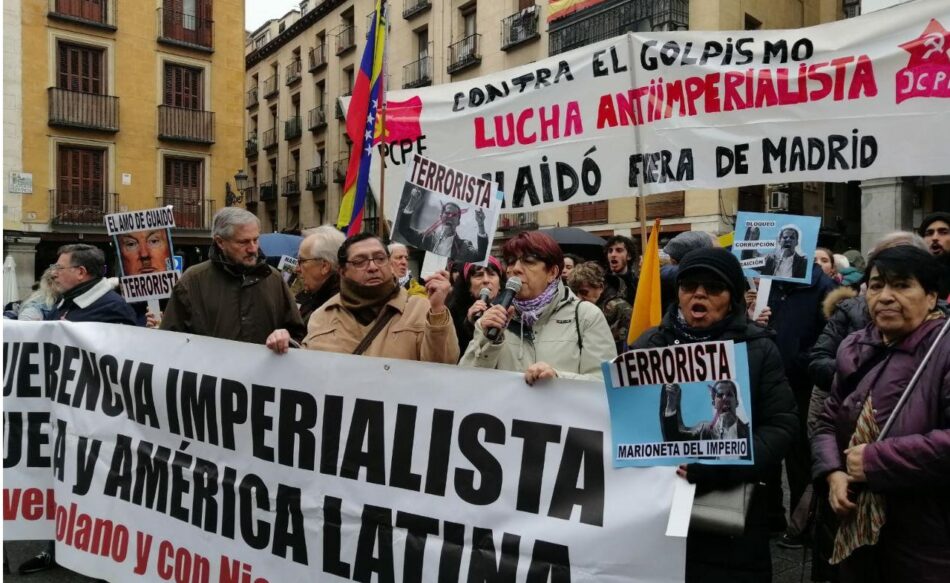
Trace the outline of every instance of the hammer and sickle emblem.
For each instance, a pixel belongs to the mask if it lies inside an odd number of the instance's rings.
[[[945,52],[944,45],[944,37],[941,33],[934,33],[930,33],[925,36],[922,42],[922,44],[929,49],[924,54],[922,58],[925,60],[929,58],[933,53],[942,54]]]

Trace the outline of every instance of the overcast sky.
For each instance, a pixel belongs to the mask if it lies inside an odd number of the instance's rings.
[[[281,17],[290,10],[295,8],[299,9],[300,0],[245,0],[245,29],[249,31],[254,31],[267,20]]]

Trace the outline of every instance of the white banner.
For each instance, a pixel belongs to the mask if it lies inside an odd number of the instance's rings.
[[[920,0],[862,16],[808,28],[789,30],[631,33],[517,68],[461,82],[388,93],[387,141],[374,156],[387,155],[386,192],[401,192],[405,176],[404,166],[416,152],[458,169],[491,178],[505,194],[507,211],[530,211],[567,204],[683,190],[808,181],[848,181],[890,176],[946,174],[945,136],[950,134],[950,45],[945,27],[950,26],[950,4],[944,0]],[[399,198],[387,196],[387,217],[393,218]]]
[[[611,469],[607,406],[598,384],[560,381],[529,389],[519,374],[296,350],[278,356],[259,346],[125,326],[61,322],[27,323],[4,321],[4,539],[56,538],[58,563],[85,574],[114,581],[160,581],[184,572],[190,581],[461,581],[502,579],[520,581],[678,581],[684,577],[685,540],[664,536],[675,476],[671,468]]]

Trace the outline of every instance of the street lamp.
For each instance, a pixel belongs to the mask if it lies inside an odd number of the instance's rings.
[[[248,187],[248,175],[240,168],[234,176],[236,188],[240,194],[235,194],[231,189],[230,182],[226,182],[226,189],[225,206],[231,206],[244,202],[244,193]]]

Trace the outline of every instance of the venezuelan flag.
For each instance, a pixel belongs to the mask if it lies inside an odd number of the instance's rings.
[[[375,17],[372,22],[358,75],[355,82],[346,117],[347,132],[352,142],[352,146],[337,225],[341,229],[346,229],[347,236],[353,236],[361,231],[364,207],[368,191],[368,185],[377,116],[377,112],[384,102],[382,69],[384,60],[386,21],[383,11],[384,0],[377,0],[375,6]]]
[[[661,319],[661,297],[659,251],[658,244],[660,220],[656,219],[648,240],[647,247],[643,254],[643,261],[631,318],[630,328],[628,333],[627,346],[632,345],[643,332],[652,327],[660,325]]]

